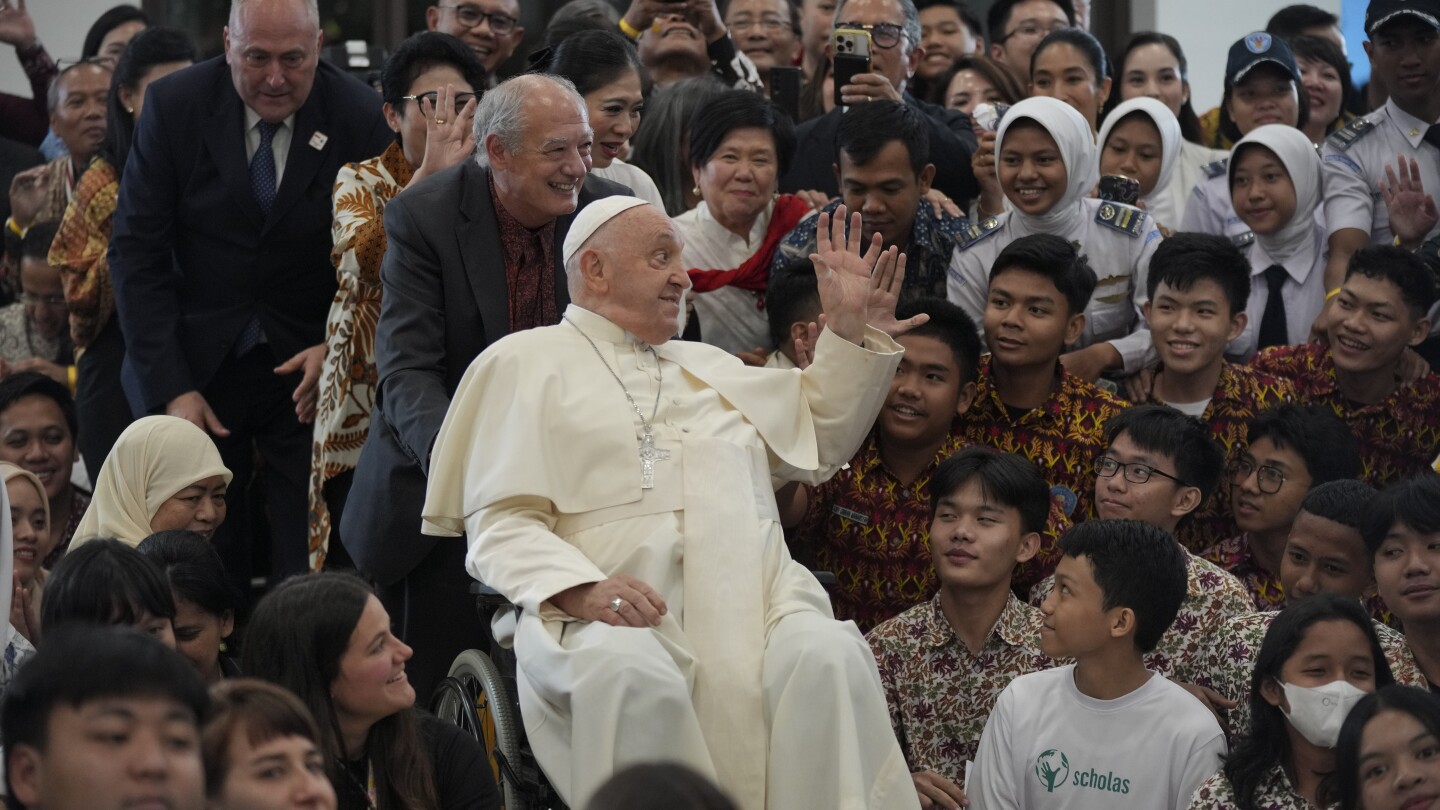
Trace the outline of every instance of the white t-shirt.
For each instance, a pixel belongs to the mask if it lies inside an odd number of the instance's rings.
[[[1195,790],[1221,766],[1220,756],[1226,751],[1224,734],[1213,716],[1195,697],[1157,674],[1143,686],[1118,699],[1106,701],[1084,696],[1074,684],[1074,664],[1017,677],[1000,695],[982,735],[968,787],[973,810],[1090,810],[1094,808],[1147,810],[1186,809]]]

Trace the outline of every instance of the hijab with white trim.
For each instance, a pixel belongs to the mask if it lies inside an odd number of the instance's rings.
[[[1300,129],[1286,125],[1270,124],[1256,128],[1238,142],[1232,150],[1229,162],[1229,178],[1232,188],[1239,152],[1248,145],[1253,144],[1265,147],[1275,154],[1288,173],[1295,192],[1295,211],[1290,220],[1276,232],[1268,235],[1255,234],[1256,241],[1272,260],[1279,263],[1315,261],[1315,214],[1322,200],[1323,189],[1322,164],[1314,146]]]
[[[1048,97],[1032,97],[1021,101],[1010,108],[998,128],[995,144],[997,162],[1003,152],[1005,138],[1011,126],[1023,120],[1037,124],[1049,134],[1056,144],[1066,171],[1067,184],[1061,199],[1046,213],[1039,215],[1025,214],[1011,203],[1010,220],[1017,236],[1044,233],[1070,238],[1091,214],[1082,202],[1091,194],[1099,179],[1098,154],[1090,125],[1082,115],[1067,103]]]
[[[1162,150],[1159,174],[1150,195],[1156,194],[1168,187],[1174,176],[1178,161],[1183,138],[1180,125],[1174,113],[1162,102],[1148,97],[1138,97],[1126,101],[1114,108],[1101,125],[1097,141],[1099,154],[1103,156],[1103,151],[1112,129],[1133,112],[1147,116],[1158,130]]]

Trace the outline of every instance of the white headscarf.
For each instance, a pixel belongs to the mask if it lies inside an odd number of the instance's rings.
[[[1067,185],[1061,198],[1053,208],[1041,215],[1028,215],[1014,207],[1010,213],[1010,221],[1015,228],[1017,236],[1044,233],[1068,237],[1079,229],[1089,214],[1082,201],[1089,196],[1099,179],[1098,156],[1090,125],[1080,113],[1066,103],[1050,97],[1031,97],[1016,103],[1004,117],[997,132],[995,146],[997,161],[1002,153],[1005,138],[1010,127],[1024,118],[1039,124],[1057,144],[1067,174]]]
[[[1139,112],[1149,117],[1159,132],[1162,151],[1159,175],[1151,194],[1155,194],[1168,187],[1174,175],[1183,138],[1178,120],[1171,110],[1160,101],[1147,97],[1137,97],[1124,102],[1112,110],[1100,127],[1097,143],[1101,156],[1112,129],[1129,114]],[[1100,163],[1097,156],[1097,168]]]
[[[92,501],[75,533],[71,547],[98,537],[114,537],[134,547],[151,534],[150,522],[160,506],[181,490],[207,478],[220,475],[228,485],[232,478],[211,438],[201,429],[185,419],[169,416],[149,416],[137,420],[124,430],[101,467]]]
[[[1314,243],[1315,212],[1320,204],[1323,191],[1322,164],[1314,146],[1300,129],[1286,125],[1272,124],[1255,128],[1232,148],[1229,164],[1229,177],[1232,184],[1239,151],[1248,144],[1257,144],[1265,147],[1275,154],[1286,169],[1294,186],[1296,202],[1294,216],[1275,233],[1268,235],[1255,234],[1256,241],[1274,261],[1284,263],[1293,258],[1303,260],[1302,252],[1309,250]]]

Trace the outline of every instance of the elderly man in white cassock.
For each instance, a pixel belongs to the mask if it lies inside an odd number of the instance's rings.
[[[593,202],[578,215],[562,247],[571,302],[560,324],[509,335],[478,356],[463,378],[436,442],[424,514],[428,531],[468,535],[467,570],[523,608],[513,631],[522,714],[532,748],[552,782],[570,805],[579,808],[616,769],[639,761],[678,760],[713,778],[747,810],[916,808],[916,793],[893,732],[873,657],[853,623],[834,621],[827,595],[810,573],[788,556],[773,493],[784,481],[822,482],[850,458],[878,414],[903,350],[888,334],[923,321],[896,323],[893,311],[904,259],[875,240],[862,258],[858,214],[845,244],[842,207],[833,226],[821,215],[814,261],[826,320],[807,370],[751,368],[713,346],[670,339],[682,331],[688,281],[681,235],[663,212],[634,197],[610,197]]]

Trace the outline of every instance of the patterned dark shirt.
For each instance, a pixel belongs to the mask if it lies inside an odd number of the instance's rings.
[[[1013,420],[991,381],[991,357],[985,356],[980,364],[975,401],[961,419],[963,436],[972,444],[984,444],[1026,457],[1036,465],[1051,486],[1052,494],[1074,507],[1065,510],[1073,524],[1092,517],[1095,476],[1092,471],[1093,459],[1105,450],[1103,425],[1125,407],[1123,400],[1067,372],[1056,362],[1056,382],[1048,399],[1038,407]],[[1058,535],[1051,526],[1042,536],[1041,547],[1036,556],[1016,570],[1015,587],[1023,594],[1053,572],[1059,560]]]
[[[908,244],[902,247],[907,256],[906,275],[901,296],[901,304],[923,297],[946,298],[946,273],[956,245],[970,224],[969,218],[944,213],[937,218],[930,203],[922,198],[915,214]],[[771,266],[771,278],[789,263],[798,259],[805,259],[816,250],[816,226],[819,215],[810,215],[800,222],[781,242]],[[821,211],[832,216],[843,200],[837,199],[825,206]]]
[[[1243,533],[1227,539],[1201,552],[1200,556],[1234,575],[1248,592],[1256,610],[1265,611],[1281,609],[1286,604],[1282,585],[1276,572],[1272,572],[1260,565],[1252,554],[1248,533]]]
[[[513,332],[559,323],[560,315],[555,299],[554,258],[555,223],[553,219],[537,230],[527,229],[506,210],[498,197],[492,180],[489,187],[498,222],[508,291],[509,332]]]
[[[43,562],[43,567],[48,570],[52,568],[67,551],[79,526],[80,522],[91,503],[92,495],[76,486],[72,486],[70,518],[55,547]]]
[[[1252,799],[1254,810],[1315,810],[1310,802],[1293,789],[1281,766],[1276,764],[1263,776]],[[1228,778],[1220,771],[1210,777],[1198,788],[1191,801],[1188,810],[1233,810],[1241,805]]]
[[[884,686],[892,724],[911,772],[931,770],[959,785],[963,782],[965,761],[973,760],[986,723],[998,697],[1014,678],[1056,665],[1040,648],[1041,613],[1011,596],[979,654],[974,654],[957,636],[944,615],[938,595],[926,604],[919,605],[878,626],[867,636]]]
[[[1291,379],[1301,401],[1325,404],[1348,424],[1357,441],[1363,465],[1361,479],[1377,489],[1427,470],[1430,466],[1436,446],[1440,446],[1440,377],[1432,372],[1409,386],[1398,387],[1380,403],[1361,405],[1346,399],[1339,389],[1329,348],[1318,343],[1294,346],[1274,347],[1259,352],[1251,362],[1258,370]]]

